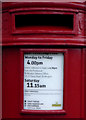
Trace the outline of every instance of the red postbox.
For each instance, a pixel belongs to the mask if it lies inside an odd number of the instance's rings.
[[[18,118],[19,119],[29,119],[46,120],[53,119],[51,120],[58,119],[68,119],[66,118],[73,119],[75,118],[80,119],[86,119],[85,98],[85,84],[86,76],[85,78],[86,53],[86,49],[85,34],[86,30],[85,21],[86,17],[85,16],[86,13],[85,8],[85,3],[70,3],[72,2],[64,3],[60,3],[51,1],[53,2],[30,2],[26,3],[22,2],[3,3],[2,26],[2,44],[3,48],[2,55],[2,101],[3,99],[2,108],[2,119]]]

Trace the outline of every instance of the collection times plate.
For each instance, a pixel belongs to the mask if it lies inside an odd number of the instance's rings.
[[[24,109],[29,110],[62,110],[63,108],[63,77],[64,61],[64,57],[63,53],[41,53],[43,54],[37,53],[38,54],[31,53],[27,53],[29,54],[24,54]]]

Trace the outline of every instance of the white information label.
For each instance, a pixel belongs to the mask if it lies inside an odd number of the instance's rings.
[[[28,54],[24,54],[24,109],[29,110],[59,110],[63,109],[63,71],[64,57],[63,53],[50,53],[52,54],[45,53],[39,54],[41,53],[34,54],[30,53]]]

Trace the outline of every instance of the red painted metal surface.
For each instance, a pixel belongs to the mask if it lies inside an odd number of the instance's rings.
[[[84,38],[84,13],[85,7],[83,2],[83,4],[73,3],[66,3],[46,2],[39,2],[35,3],[31,2],[33,3],[3,3],[3,20],[2,25],[3,29],[3,40],[2,45],[6,46],[9,45],[9,46],[14,45],[35,45],[47,45],[51,43],[53,45],[67,45],[84,46],[85,39]],[[51,26],[50,28],[42,27],[36,27],[24,28],[28,30],[25,30],[21,28],[19,30],[15,29],[15,15],[28,14],[28,13],[31,14],[67,14],[73,14],[74,16],[74,29],[70,31],[63,28],[60,30],[56,29],[56,28]],[[67,36],[65,37],[64,35],[66,34]],[[22,6],[23,4],[23,8]]]
[[[6,48],[4,49],[3,50],[3,85],[3,118],[22,118],[33,118],[33,114],[32,117],[30,114],[24,115],[26,114],[21,114],[20,105],[21,107],[20,98],[20,89],[23,89],[20,86],[20,82],[21,73],[20,75],[21,70],[19,66],[21,66],[20,61],[20,49],[18,48]],[[65,106],[66,115],[62,115],[62,116],[57,114],[53,115],[50,114],[46,116],[38,114],[36,117],[45,118],[51,118],[49,117],[56,118],[78,118],[82,117],[80,115],[82,111],[81,110],[81,103],[82,99],[81,95],[82,95],[81,74],[81,70],[82,72],[81,65],[81,50],[79,49],[75,49],[71,48],[73,49],[68,49],[68,51],[66,57],[66,71],[65,75],[66,79],[65,94],[65,103],[67,104],[64,104]],[[39,52],[41,50],[40,48]],[[47,51],[46,48],[45,51]],[[34,51],[34,48],[33,49]],[[75,62],[76,61],[78,62]]]
[[[13,118],[27,119],[43,120],[47,120],[52,119],[52,120],[72,118],[72,119],[77,118],[81,118],[86,119],[86,105],[85,101],[86,99],[85,95],[86,89],[86,48],[86,29],[85,21],[86,17],[86,10],[84,4],[85,3],[59,3],[55,2],[51,1],[53,2],[43,2],[13,3],[3,3],[2,26],[2,43],[0,43],[3,47],[2,56],[2,92],[2,97],[3,101],[2,106],[2,118]],[[23,110],[23,67],[24,69],[23,61],[24,61],[22,56],[26,51],[31,52],[50,52],[48,53],[57,52],[64,52],[65,56],[64,67],[65,65],[64,72],[64,110],[62,111],[47,111],[46,115],[44,111],[27,111]],[[37,25],[34,29],[34,26],[28,27],[16,28],[15,24],[15,15],[28,15],[26,14],[49,15],[53,14],[52,15],[58,14],[65,15],[72,15],[74,16],[73,23],[73,29],[71,30],[60,26],[58,29],[52,26],[46,27],[42,26],[38,27]],[[51,113],[54,112],[53,114]]]
[[[30,2],[32,1],[28,2],[13,2],[7,3],[7,2],[3,4],[3,9],[6,10],[10,9],[11,7],[12,9],[15,8],[13,9],[18,8],[22,8],[22,4],[23,6],[24,7],[32,7],[30,6],[35,7],[53,7],[64,8],[62,9],[67,8],[71,8],[76,9],[85,10],[84,1],[82,2],[84,3],[76,2],[70,2],[71,1],[69,0],[69,2],[64,2],[66,1],[64,0],[63,1],[63,2],[54,1],[44,2],[46,1],[36,2]]]
[[[0,120],[1,120],[2,116],[2,48],[0,46]]]

